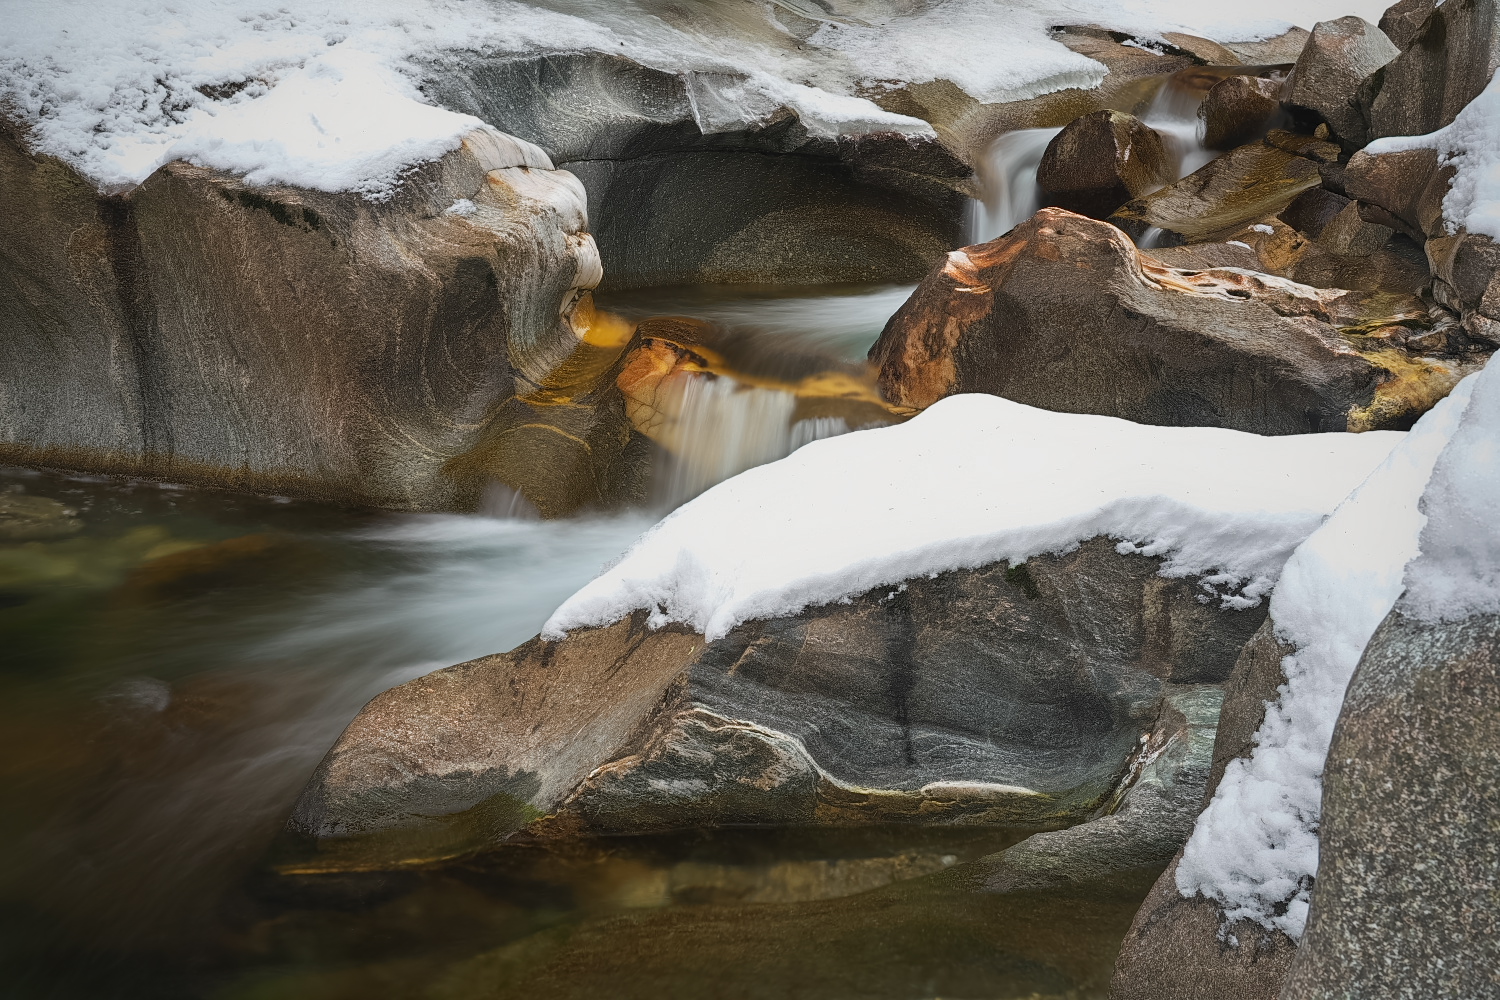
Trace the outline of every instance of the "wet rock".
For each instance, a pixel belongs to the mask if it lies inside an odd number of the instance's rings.
[[[1248,76],[1234,76],[1225,79],[1210,89],[1198,113],[1204,124],[1203,143],[1210,149],[1227,150],[1261,138],[1281,111],[1280,94],[1282,83],[1274,79]]]
[[[1345,194],[1359,202],[1365,219],[1402,231],[1414,239],[1421,240],[1445,235],[1442,211],[1443,201],[1455,172],[1453,166],[1440,163],[1438,153],[1432,149],[1413,149],[1379,154],[1358,151],[1350,159],[1343,175]]]
[[[0,457],[8,461],[398,508],[442,509],[462,505],[455,484],[442,473],[444,462],[472,445],[486,410],[514,394],[516,377],[537,382],[578,343],[570,315],[582,291],[599,280],[599,260],[584,226],[582,190],[533,146],[487,129],[471,132],[457,151],[412,170],[389,201],[286,187],[252,187],[230,174],[173,161],[128,193],[103,197],[60,161],[26,152],[21,136],[0,127],[0,312],[7,334],[0,346]]]
[[[983,892],[1010,892],[1117,882],[1132,878],[1144,885],[1151,883],[1189,838],[1204,798],[1224,690],[1215,684],[1169,688],[1157,719],[1133,756],[1127,776],[1101,814],[1071,829],[1036,833],[1011,848],[966,866],[983,872]]]
[[[1063,129],[1047,147],[1035,175],[1046,202],[1093,218],[1105,218],[1127,201],[1156,189],[1172,180],[1172,166],[1160,135],[1132,115],[1111,111],[1101,111],[1078,118]]]
[[[1069,554],[918,579],[781,619],[748,622],[713,644],[676,629],[646,630],[644,615],[433,673],[376,698],[341,737],[299,800],[290,828],[318,844],[309,868],[467,851],[525,830],[532,836],[635,832],[748,823],[838,826],[901,823],[1048,827],[1079,821],[1111,801],[1141,740],[1166,710],[1164,686],[1221,682],[1265,610],[1228,611],[1200,603],[1194,581],[1161,579],[1154,559],[1117,553],[1113,542],[1097,538]]]
[[[1281,211],[1302,192],[1322,185],[1321,165],[1338,161],[1339,146],[1321,139],[1273,130],[1262,141],[1241,146],[1215,159],[1191,175],[1156,192],[1123,205],[1110,219],[1138,239],[1151,229],[1160,229],[1166,242],[1200,242],[1220,239],[1245,225]]]
[[[74,534],[82,529],[82,523],[76,516],[76,512],[57,501],[47,498],[27,495],[19,487],[13,486],[0,491],[0,541],[27,541],[60,538]]]
[[[1311,113],[1330,127],[1334,136],[1350,148],[1362,147],[1369,138],[1358,100],[1360,85],[1366,78],[1396,57],[1400,51],[1378,28],[1353,15],[1317,23],[1287,82],[1283,97],[1290,106]]]
[[[427,91],[445,107],[474,115],[542,147],[558,166],[578,176],[587,191],[589,216],[609,288],[711,282],[803,283],[908,280],[921,273],[959,238],[971,169],[932,134],[902,134],[878,123],[840,123],[838,133],[800,116],[735,74],[666,72],[602,52],[482,57],[431,68]]]
[[[1273,1000],[1278,997],[1296,946],[1288,937],[1243,919],[1226,928],[1224,916],[1217,903],[1202,896],[1184,897],[1175,883],[1181,850],[1157,880],[1137,914],[1119,952],[1110,991],[1111,1000],[1197,1000],[1208,997],[1232,997],[1236,1000]],[[1230,761],[1250,755],[1255,735],[1264,721],[1265,708],[1285,680],[1280,661],[1292,650],[1276,638],[1273,623],[1267,620],[1243,650],[1227,682],[1202,797],[1193,807],[1194,818],[1212,797]]]
[[[1448,392],[1473,363],[1464,356],[1428,356],[1404,345],[1432,329],[1428,306],[1412,297],[1311,287],[1244,270],[1184,270],[1167,266],[1135,248],[1122,231],[1057,209],[1046,209],[1000,240],[952,253],[945,267],[929,275],[891,320],[871,353],[888,400],[919,408],[955,392],[985,392],[1065,412],[1099,413],[1154,424],[1220,426],[1265,434],[1406,426]]]
[[[1459,111],[1483,91],[1500,62],[1500,24],[1494,0],[1448,0],[1432,10],[1402,45],[1400,55],[1372,74],[1361,87],[1360,100],[1371,140],[1386,136],[1427,134],[1451,123]],[[1420,6],[1410,13],[1413,20],[1420,11]]]
[[[1409,997],[1488,997],[1500,990],[1496,972],[1500,918],[1496,880],[1500,855],[1494,824],[1500,808],[1500,616],[1481,613],[1456,622],[1427,622],[1404,614],[1399,604],[1371,639],[1345,697],[1325,769],[1318,873],[1309,922],[1282,996],[1291,1000],[1368,996]]]

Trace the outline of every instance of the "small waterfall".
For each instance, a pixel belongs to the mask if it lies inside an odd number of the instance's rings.
[[[977,165],[978,179],[985,194],[984,201],[972,203],[970,221],[970,244],[978,244],[997,238],[1031,217],[1042,205],[1036,181],[1036,172],[1047,146],[1062,128],[1016,129],[1001,135],[992,142]]]
[[[745,385],[729,377],[684,372],[662,387],[662,411],[673,416],[673,427],[662,441],[670,455],[659,489],[660,499],[672,508],[745,470],[780,459],[811,441],[846,433],[851,429],[844,419],[836,417],[809,418],[793,422],[798,397],[787,391]]]
[[[1205,96],[1204,91],[1179,84],[1175,78],[1169,78],[1162,86],[1141,120],[1160,134],[1168,151],[1176,160],[1175,177],[1180,179],[1194,172],[1216,157],[1217,153],[1206,148],[1203,143],[1202,123],[1197,114]]]

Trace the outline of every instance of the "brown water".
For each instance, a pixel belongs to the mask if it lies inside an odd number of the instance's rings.
[[[67,504],[82,526],[61,538],[0,541],[0,997],[165,998],[794,997],[1102,997],[1115,951],[1145,886],[1070,895],[998,896],[976,892],[969,861],[1010,844],[1018,834],[988,830],[730,831],[512,847],[429,870],[303,876],[278,869],[277,833],[310,771],[362,703],[379,691],[431,669],[516,645],[652,521],[647,514],[562,522],[380,514],[164,486],[0,469],[0,486]],[[721,295],[699,301],[701,308],[733,308]],[[879,332],[866,315],[863,338]]]

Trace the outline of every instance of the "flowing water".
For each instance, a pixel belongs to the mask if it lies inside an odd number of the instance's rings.
[[[645,513],[554,522],[483,516],[403,516],[117,480],[108,481],[0,469],[0,487],[59,501],[76,512],[76,532],[0,543],[0,996],[28,998],[213,998],[217,1000],[530,997],[1102,997],[1115,949],[1145,888],[994,897],[969,891],[963,863],[1012,843],[1018,834],[986,830],[728,831],[511,848],[425,870],[297,877],[277,870],[276,834],[317,761],[365,700],[387,687],[450,663],[510,648],[532,635],[552,609],[626,547],[656,516]],[[835,289],[792,297],[696,290],[621,297],[610,309],[695,314],[745,329],[743,365],[767,370],[795,355],[854,365],[908,289]],[[738,455],[676,487],[687,494],[753,460],[770,460],[812,438],[849,429],[824,418],[793,419],[788,393],[722,380],[697,386],[687,408],[705,419],[700,452]]]

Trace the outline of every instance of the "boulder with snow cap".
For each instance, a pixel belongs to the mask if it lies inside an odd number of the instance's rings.
[[[1500,368],[1492,365],[1476,379],[1468,408],[1440,457],[1423,494],[1420,554],[1406,566],[1402,596],[1370,639],[1343,699],[1324,770],[1317,878],[1306,932],[1282,996],[1288,1000],[1331,1000],[1349,997],[1492,997],[1500,992],[1500,836],[1500,590],[1500,469],[1494,446],[1500,427]]]
[[[1319,289],[1240,269],[1181,269],[1162,265],[1112,226],[1055,209],[1047,209],[997,241],[951,253],[946,264],[928,277],[890,321],[871,353],[883,390],[893,403],[921,407],[951,393],[986,392],[1063,411],[1097,413],[1156,424],[1221,426],[1269,434],[1407,426],[1478,362],[1463,355],[1428,354],[1406,346],[1427,332],[1433,321],[1421,300],[1392,294]]]
[[[1240,997],[1265,1000],[1283,995],[1289,969],[1308,967],[1299,949],[1310,943],[1309,905],[1319,911],[1325,887],[1330,824],[1362,829],[1364,855],[1385,858],[1382,881],[1403,865],[1423,866],[1421,845],[1432,830],[1431,818],[1471,789],[1456,778],[1447,795],[1431,785],[1449,766],[1434,758],[1417,767],[1391,766],[1411,760],[1411,747],[1399,734],[1416,726],[1440,745],[1454,730],[1428,724],[1421,708],[1401,720],[1390,713],[1413,707],[1384,705],[1367,731],[1361,761],[1339,750],[1369,657],[1382,646],[1392,605],[1411,598],[1411,557],[1428,550],[1435,489],[1454,444],[1488,432],[1474,412],[1487,371],[1471,377],[1434,409],[1287,562],[1262,631],[1246,646],[1230,678],[1215,747],[1209,797],[1187,843],[1143,904],[1119,954],[1111,995],[1116,1000]],[[1363,970],[1365,989],[1346,990],[1329,985],[1344,980],[1320,972],[1327,990],[1291,994],[1299,996],[1403,995],[1386,988],[1419,978],[1398,973],[1382,981],[1393,943],[1405,941],[1420,955],[1425,931],[1396,929],[1408,923],[1391,904],[1366,905],[1372,890],[1340,886],[1335,871],[1335,933],[1360,939],[1346,966],[1342,943],[1327,949],[1317,963],[1324,969]],[[1462,804],[1438,836],[1482,837],[1472,808]],[[1448,703],[1447,712],[1492,728],[1493,721],[1464,697]],[[1363,774],[1361,792],[1340,805],[1335,773]],[[1488,547],[1467,537],[1451,548],[1471,562],[1488,558]],[[1446,914],[1452,899],[1429,892],[1422,905]],[[1493,793],[1493,783],[1476,776],[1472,793],[1481,800]],[[1479,771],[1494,757],[1492,748],[1471,754]],[[1482,995],[1438,988],[1404,995]],[[1407,676],[1424,660],[1407,656],[1401,669]],[[1377,871],[1367,863],[1354,864],[1361,877]],[[1380,797],[1390,798],[1384,808],[1369,806]],[[1412,809],[1412,799],[1436,803]]]
[[[442,472],[445,461],[471,446],[488,409],[513,394],[516,376],[537,379],[578,343],[571,317],[578,301],[599,278],[599,260],[586,229],[581,187],[530,144],[481,127],[456,138],[451,152],[406,170],[395,187],[379,196],[249,183],[230,173],[174,160],[129,192],[104,197],[70,167],[51,157],[30,155],[19,131],[0,127],[0,309],[7,335],[0,342],[0,456],[8,461],[403,508],[444,509],[471,503]]]
[[[897,823],[1056,827],[1112,810],[1127,783],[1156,759],[1181,704],[1206,706],[1254,629],[1282,558],[1398,439],[1386,433],[1268,438],[1209,428],[1159,428],[1032,409],[993,396],[953,398],[902,425],[825,440],[728,481],[681,508],[556,613],[542,636],[513,651],[437,672],[381,695],[348,727],[302,795],[290,826],[312,848],[306,867],[378,864],[464,852],[513,836],[566,836],[744,824],[853,826]],[[1141,787],[1161,789],[1164,764]]]

